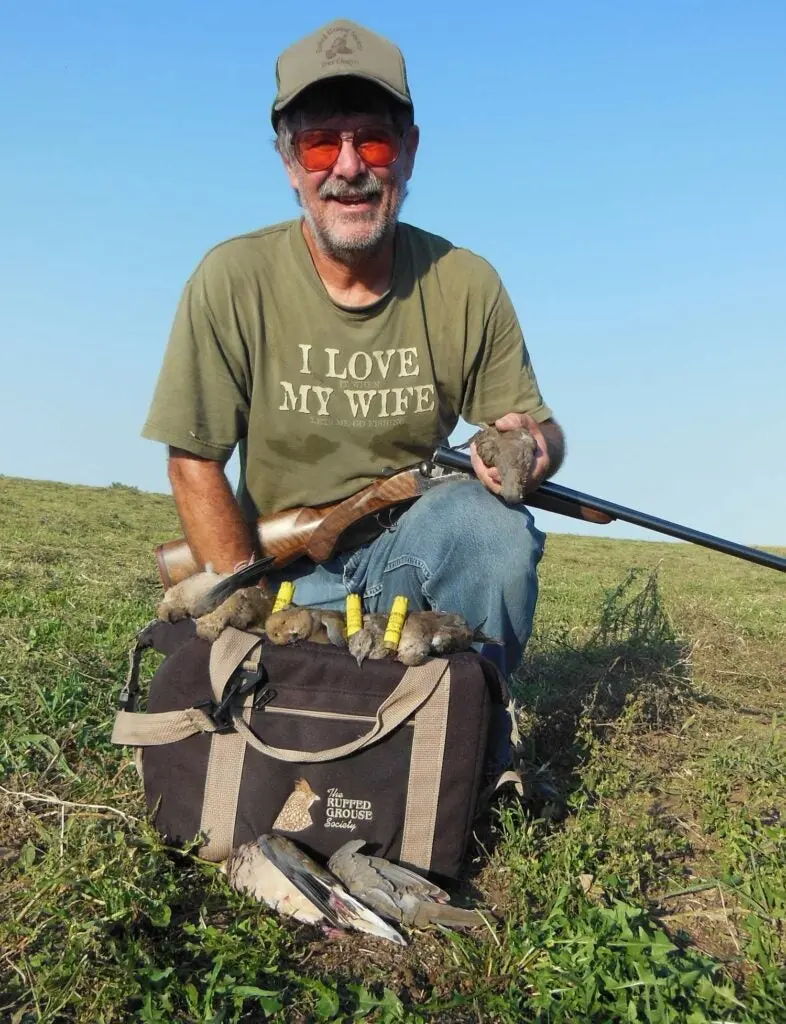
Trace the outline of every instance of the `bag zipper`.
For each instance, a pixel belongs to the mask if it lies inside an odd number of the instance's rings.
[[[266,714],[278,714],[317,718],[331,720],[340,720],[366,722],[376,722],[376,716],[340,713],[327,711],[271,706],[269,702],[277,695],[274,690],[266,700],[259,698],[265,698],[268,691],[264,691],[257,700],[254,706],[254,710],[260,710]],[[404,725],[414,725],[414,718],[406,721]]]
[[[264,714],[283,714],[334,720],[346,720],[372,722],[376,720],[375,716],[357,715],[332,712],[302,709],[277,707],[267,705],[263,708]]]

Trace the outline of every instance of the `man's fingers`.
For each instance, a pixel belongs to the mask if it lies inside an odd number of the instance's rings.
[[[477,478],[484,484],[488,490],[495,494],[501,493],[501,479],[498,470],[494,467],[489,467],[485,464],[477,453],[474,442],[470,447],[470,456],[473,468]]]

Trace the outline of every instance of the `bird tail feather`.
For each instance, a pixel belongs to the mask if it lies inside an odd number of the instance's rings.
[[[485,924],[485,920],[480,913],[455,907],[441,903],[420,902],[410,922],[414,928],[424,928],[432,924],[456,929],[478,927]]]
[[[344,928],[348,927],[386,939],[400,945],[406,945],[406,940],[380,917],[349,893],[341,890],[338,880],[332,885],[296,860],[287,856],[276,837],[260,836],[258,842],[263,852],[306,898],[315,904],[334,927]],[[334,878],[326,870],[314,865],[327,879]]]
[[[368,858],[373,866],[398,889],[404,889],[408,886],[416,886],[418,891],[430,898],[440,903],[448,903],[450,898],[447,892],[429,881],[422,876],[404,867],[381,858],[373,857]]]
[[[195,604],[192,614],[195,619],[214,610],[237,591],[257,584],[272,566],[276,556],[269,555],[261,558],[250,565],[230,575],[214,586]]]
[[[351,928],[386,939],[400,945],[407,945],[406,941],[402,935],[388,924],[378,915],[353,896],[346,892],[337,892],[333,889],[332,900],[334,911],[342,926]]]

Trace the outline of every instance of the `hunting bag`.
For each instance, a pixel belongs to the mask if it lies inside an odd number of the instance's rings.
[[[361,668],[344,649],[309,642],[283,647],[229,626],[213,645],[193,635],[192,621],[174,624],[154,622],[139,635],[112,736],[113,743],[134,745],[154,825],[170,843],[182,844],[202,835],[201,855],[210,860],[223,860],[232,848],[265,832],[281,832],[324,859],[351,838],[365,838],[377,854],[446,879],[456,878],[480,803],[501,781],[517,781],[509,766],[511,722],[506,685],[492,663],[470,651],[408,669],[395,661],[365,661]],[[168,655],[151,680],[146,713],[134,712],[141,655],[150,646]]]

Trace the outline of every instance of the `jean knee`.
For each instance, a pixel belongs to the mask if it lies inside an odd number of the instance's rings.
[[[448,527],[458,530],[477,551],[484,552],[493,563],[501,569],[507,566],[512,574],[519,574],[523,568],[537,565],[543,551],[545,536],[536,528],[530,511],[523,505],[509,505],[491,493],[480,482],[472,481],[464,485],[466,491],[456,496],[454,517],[448,517]]]
[[[407,516],[406,530],[414,538],[429,537],[428,546],[435,557],[431,562],[432,571],[439,572],[442,559],[449,561],[453,572],[461,572],[462,568],[476,578],[480,567],[494,578],[495,585],[515,589],[521,585],[522,578],[530,580],[542,555],[545,537],[535,526],[530,511],[521,505],[510,506],[492,494],[478,480],[451,483],[438,487],[419,500]]]

